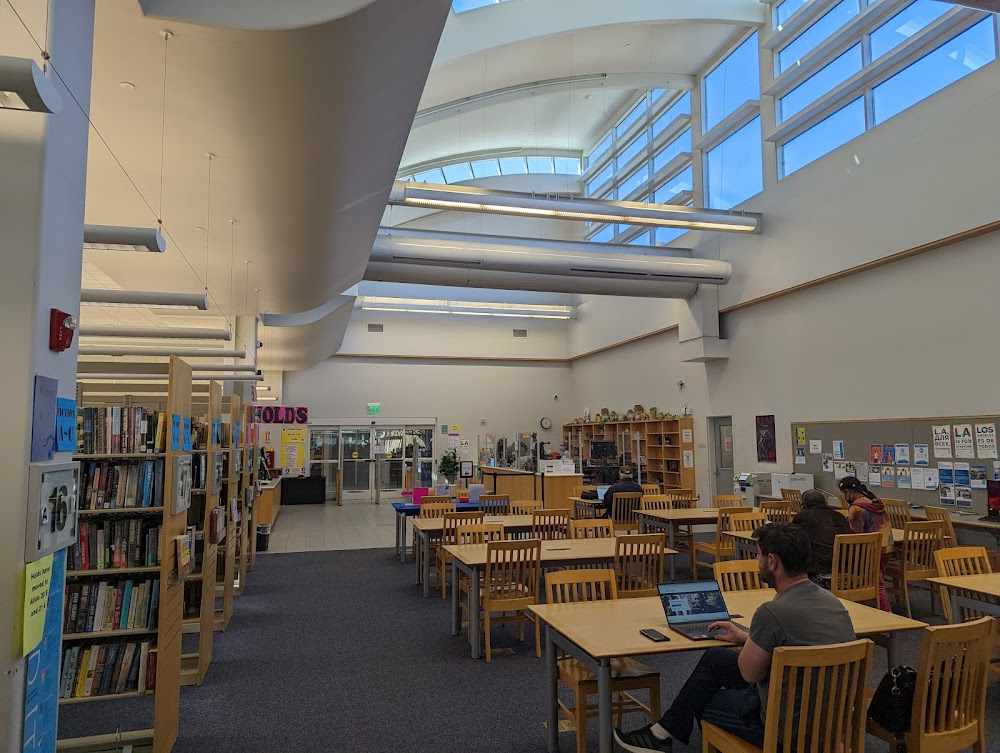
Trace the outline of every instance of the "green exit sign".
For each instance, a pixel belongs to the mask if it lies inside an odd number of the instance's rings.
[[[381,410],[381,405],[378,403],[367,403],[367,413],[370,415],[379,414]]]

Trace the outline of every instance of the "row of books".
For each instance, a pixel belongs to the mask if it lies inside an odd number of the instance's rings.
[[[140,518],[80,522],[78,537],[67,565],[69,569],[79,571],[142,567],[154,567],[161,562],[161,526]]]
[[[81,473],[82,485],[79,509],[86,510],[155,507],[163,506],[164,458],[129,461],[87,461],[82,464]]]
[[[64,699],[103,696],[133,692],[152,692],[155,688],[157,650],[151,641],[141,642],[117,642],[96,643],[89,646],[73,646],[64,649],[60,679],[59,697]]]
[[[207,486],[207,474],[208,454],[199,454],[193,456],[191,469],[192,475],[192,488],[199,489],[205,489]]]
[[[63,632],[69,634],[118,630],[141,629],[153,630],[157,627],[160,580],[131,580],[71,583],[65,591]]]
[[[142,453],[165,452],[169,415],[162,411],[149,411],[141,407],[131,405],[131,396],[125,395],[121,406],[85,407],[79,409],[77,419],[78,431],[77,436],[78,452],[87,454],[112,453]]]

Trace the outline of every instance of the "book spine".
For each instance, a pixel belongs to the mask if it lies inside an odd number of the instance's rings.
[[[159,601],[160,582],[158,578],[152,581],[152,592],[149,615],[146,625],[146,630],[153,630],[157,628]]]
[[[147,659],[146,678],[146,686],[147,692],[155,692],[156,682],[157,659],[158,653],[156,646],[150,648]]]

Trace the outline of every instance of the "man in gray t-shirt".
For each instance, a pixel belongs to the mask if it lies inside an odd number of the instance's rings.
[[[775,589],[775,597],[758,608],[752,618],[749,633],[730,622],[715,623],[709,629],[721,631],[714,637],[744,646],[738,654],[726,648],[711,648],[706,651],[671,706],[658,723],[630,732],[615,729],[615,739],[622,749],[631,753],[652,753],[671,750],[674,738],[688,745],[694,722],[705,720],[757,746],[762,747],[771,659],[774,649],[781,646],[803,646],[836,644],[855,640],[852,622],[846,610],[837,598],[808,579],[806,569],[809,558],[809,539],[801,528],[792,524],[769,524],[757,532],[759,570],[763,580]]]

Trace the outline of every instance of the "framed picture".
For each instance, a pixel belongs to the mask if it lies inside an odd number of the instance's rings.
[[[461,461],[460,466],[460,478],[473,478],[473,461]]]

